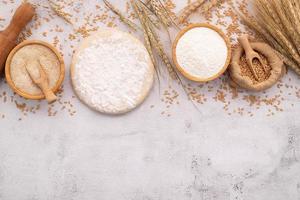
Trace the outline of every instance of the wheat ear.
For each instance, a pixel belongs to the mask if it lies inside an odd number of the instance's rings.
[[[196,0],[196,1],[191,3],[182,9],[181,14],[178,19],[180,24],[184,23],[187,18],[196,10],[206,1],[204,0]]]

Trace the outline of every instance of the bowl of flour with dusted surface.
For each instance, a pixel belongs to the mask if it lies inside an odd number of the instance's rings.
[[[73,88],[79,99],[92,109],[107,114],[122,114],[132,110],[143,102],[152,87],[154,79],[154,67],[148,52],[145,47],[138,39],[127,33],[114,29],[103,29],[84,40],[74,55],[71,67],[71,77]]]
[[[28,70],[28,67],[30,67],[38,79],[41,75],[42,71],[48,88],[50,92],[56,93],[62,85],[64,79],[65,73],[65,68],[64,61],[62,57],[58,51],[51,45],[45,42],[37,40],[29,40],[23,42],[14,48],[10,53],[6,62],[5,70],[5,74],[7,82],[12,89],[18,94],[23,97],[27,99],[37,100],[44,99],[47,95],[45,96],[44,90],[37,85],[34,81],[31,75]]]
[[[231,48],[229,40],[225,34],[219,29],[214,26],[207,24],[192,24],[186,28],[181,31],[176,38],[173,44],[172,55],[173,53],[173,60],[178,70],[187,78],[194,81],[201,82],[205,82],[213,80],[217,78],[223,74],[226,70],[230,62],[231,54]]]

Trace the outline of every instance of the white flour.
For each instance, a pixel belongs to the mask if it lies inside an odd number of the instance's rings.
[[[148,52],[143,45],[139,41],[128,34],[110,29],[108,30],[103,30],[90,38],[83,43],[79,53],[73,58],[77,60],[73,66],[72,80],[74,88],[79,98],[92,108],[101,112],[113,114],[124,113],[134,108],[141,103],[151,88],[153,81],[153,69]]]
[[[178,63],[187,73],[196,77],[205,79],[210,78],[220,72],[224,66],[226,62],[228,52],[227,48],[226,43],[222,37],[215,31],[211,29],[203,27],[198,27],[190,30],[185,33],[179,40],[176,49],[176,54]]]

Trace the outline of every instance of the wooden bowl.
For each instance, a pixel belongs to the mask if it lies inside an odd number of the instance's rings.
[[[200,82],[206,82],[214,80],[221,76],[227,69],[230,63],[231,55],[231,45],[229,40],[227,36],[218,28],[212,25],[204,23],[200,23],[198,24],[192,24],[180,31],[175,40],[173,43],[172,52],[173,61],[178,70],[188,79],[193,81]],[[198,27],[202,27],[211,29],[218,33],[224,40],[226,44],[227,48],[227,58],[224,67],[215,75],[209,78],[200,78],[189,73],[181,66],[179,64],[177,60],[176,50],[178,42],[185,33],[192,29]]]
[[[27,99],[38,100],[45,99],[45,98],[44,94],[39,95],[35,95],[29,94],[21,90],[17,87],[16,86],[12,80],[10,72],[10,67],[12,60],[14,56],[17,51],[25,46],[29,45],[33,45],[35,44],[44,46],[48,48],[55,54],[57,58],[60,63],[60,75],[55,85],[52,89],[52,90],[55,94],[58,91],[62,84],[65,76],[65,66],[64,61],[62,57],[55,47],[54,47],[50,44],[42,41],[36,40],[28,40],[21,43],[14,48],[10,53],[7,59],[5,67],[5,74],[6,80],[9,86],[19,95]]]

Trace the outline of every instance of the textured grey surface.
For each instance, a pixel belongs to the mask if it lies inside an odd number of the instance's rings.
[[[177,107],[172,109],[172,117],[162,116],[159,108],[162,107],[156,86],[150,96],[142,106],[129,114],[116,117],[101,115],[90,110],[84,106],[76,99],[72,100],[78,112],[73,118],[63,112],[54,117],[47,117],[47,105],[42,102],[40,111],[25,117],[16,107],[14,103],[0,103],[0,113],[4,113],[6,117],[0,120],[0,200],[90,200],[94,199],[113,200],[236,200],[300,200],[300,145],[299,104],[297,99],[287,96],[285,104],[294,103],[294,108],[286,107],[284,111],[267,118],[263,110],[255,110],[256,115],[251,117],[235,115],[229,116],[215,103],[211,99],[197,111],[191,103],[183,99]],[[0,0],[0,13],[8,13],[0,17],[8,17],[19,2],[6,4]],[[63,99],[68,99],[73,94],[67,77]],[[300,80],[291,72],[284,82],[292,78],[296,86]],[[11,92],[6,84],[1,82],[0,91]],[[65,48],[67,64],[70,59],[70,50]],[[31,38],[44,38],[34,34]],[[35,104],[18,98],[18,101]],[[58,20],[59,24],[66,26],[63,22]],[[47,28],[41,27],[39,33]],[[236,100],[237,105],[244,103]],[[155,103],[155,109],[149,108]],[[183,1],[177,0],[178,5]],[[53,40],[48,36],[49,41]]]

